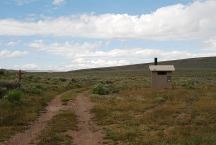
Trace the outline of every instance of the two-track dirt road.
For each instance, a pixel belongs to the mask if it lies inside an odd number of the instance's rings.
[[[93,106],[92,102],[90,100],[86,95],[82,94],[78,95],[74,101],[70,101],[67,106],[62,105],[60,98],[64,93],[57,96],[50,102],[46,108],[46,112],[41,114],[37,120],[25,131],[21,133],[19,133],[14,136],[6,142],[5,141],[5,145],[34,145],[38,136],[39,136],[41,131],[45,128],[49,120],[51,120],[53,116],[55,116],[60,110],[71,109],[78,117],[79,122],[78,127],[79,129],[76,131],[72,131],[68,132],[70,136],[74,137],[73,138],[73,141],[75,145],[102,145],[103,140],[103,136],[99,129],[98,128],[94,123],[91,118],[92,118],[92,113],[91,115],[90,111]]]

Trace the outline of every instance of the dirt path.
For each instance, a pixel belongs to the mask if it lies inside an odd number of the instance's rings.
[[[101,132],[96,125],[92,122],[91,117],[92,119],[92,115],[90,112],[93,106],[93,104],[90,100],[86,95],[82,94],[82,95],[77,96],[76,100],[72,103],[70,104],[74,107],[72,107],[75,113],[78,117],[79,121],[78,127],[79,127],[78,131],[71,132],[70,134],[73,138],[73,141],[75,145],[102,145],[103,143],[103,136]]]
[[[46,108],[46,112],[41,115],[30,127],[29,129],[22,133],[17,134],[4,144],[7,145],[25,145],[36,144],[34,143],[38,141],[36,139],[42,130],[44,129],[48,122],[54,116],[61,110],[67,110],[69,109],[75,112],[75,113],[78,117],[79,121],[78,128],[80,128],[76,131],[74,131],[68,132],[69,135],[73,137],[73,141],[75,145],[102,145],[103,140],[103,136],[101,132],[95,124],[91,121],[92,116],[90,112],[93,106],[93,104],[90,100],[88,96],[87,98],[84,94],[77,96],[77,97],[74,101],[70,101],[67,106],[62,105],[60,98],[64,93],[62,93],[54,98],[48,105]]]
[[[57,96],[50,102],[46,108],[46,112],[41,115],[30,127],[29,129],[22,133],[19,133],[17,134],[4,144],[7,145],[27,145],[31,143],[31,141],[36,139],[36,138],[39,134],[45,127],[47,123],[53,116],[57,114],[60,109],[62,108],[62,104],[60,98],[64,93]]]

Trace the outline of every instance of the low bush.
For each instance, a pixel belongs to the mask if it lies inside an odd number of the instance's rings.
[[[183,82],[182,86],[188,89],[193,89],[197,88],[198,84],[198,82],[194,80],[187,80]]]
[[[0,88],[0,99],[2,99],[5,95],[7,91],[7,89],[5,88]]]
[[[10,102],[10,103],[15,104],[20,104],[21,102],[21,98],[23,95],[23,93],[19,90],[12,90],[8,92],[4,98]]]
[[[19,87],[19,84],[16,82],[0,81],[0,87],[10,89],[15,89]]]
[[[167,100],[167,96],[157,96],[155,99],[155,101],[159,103],[164,102]]]
[[[107,95],[113,93],[118,93],[119,92],[118,89],[116,89],[113,85],[109,83],[109,84],[105,82],[101,82],[97,84],[96,84],[93,89],[93,93],[96,94],[103,95]]]
[[[6,70],[2,69],[0,69],[0,75],[5,75],[6,74]]]
[[[82,87],[81,83],[77,81],[78,82],[74,82],[71,81],[67,84],[67,88],[70,89],[74,89],[81,88]]]
[[[65,78],[60,78],[58,79],[62,82],[66,82],[68,80]]]
[[[40,85],[26,85],[28,86],[23,86],[22,88],[23,92],[24,92],[29,95],[41,95],[44,90],[45,90],[47,89]]]

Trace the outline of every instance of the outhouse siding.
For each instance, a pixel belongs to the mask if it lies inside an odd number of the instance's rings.
[[[152,88],[155,89],[161,89],[172,88],[172,80],[171,76],[172,72],[167,72],[167,73],[162,75],[158,75],[158,72],[157,71],[153,71],[151,74],[152,84]],[[169,78],[171,81],[168,81]]]

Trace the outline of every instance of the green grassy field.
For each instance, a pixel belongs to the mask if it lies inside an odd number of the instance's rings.
[[[173,90],[152,90],[150,86],[150,74],[148,70],[148,64],[142,64],[118,67],[93,69],[58,73],[25,73],[23,76],[23,81],[21,89],[22,95],[21,99],[17,101],[9,101],[6,97],[9,91],[1,89],[4,95],[1,95],[0,104],[0,112],[1,116],[0,125],[0,142],[5,140],[10,136],[26,128],[30,122],[36,119],[39,113],[54,96],[59,93],[71,89],[84,88],[89,90],[91,99],[95,102],[95,107],[91,110],[95,115],[94,119],[99,126],[104,130],[106,138],[110,140],[109,144],[114,145],[118,144],[121,145],[216,145],[216,116],[215,112],[216,106],[216,57],[202,58],[172,61],[168,62],[161,62],[164,64],[174,64],[177,70],[173,75]],[[0,75],[1,82],[15,81],[15,73],[11,71]],[[66,95],[62,98],[62,102],[66,102],[72,98]],[[107,95],[98,95],[98,89]],[[20,116],[21,112],[24,115]]]

